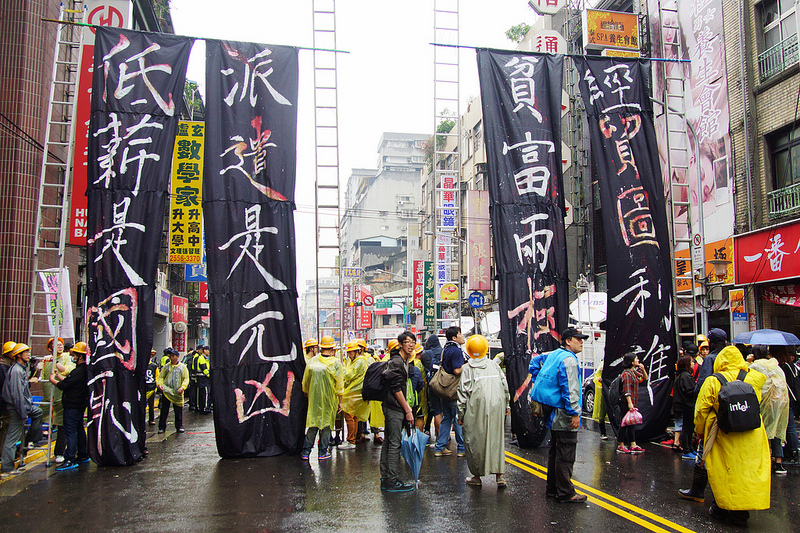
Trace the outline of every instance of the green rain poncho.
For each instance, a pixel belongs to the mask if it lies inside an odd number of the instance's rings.
[[[476,476],[505,473],[505,452],[504,439],[505,417],[510,398],[506,378],[498,364],[485,356],[480,358],[471,358],[463,368],[458,388],[457,410],[459,420],[463,421],[463,433],[468,467],[471,473]]]
[[[362,399],[362,392],[364,377],[368,366],[368,362],[365,356],[361,355],[352,360],[348,357],[345,361],[344,370],[344,390],[342,396],[342,405],[344,412],[356,417],[360,421],[364,421],[368,420],[370,413],[370,404]]]
[[[157,376],[157,384],[162,386],[164,395],[169,401],[177,407],[183,407],[184,403],[184,394],[189,384],[189,374],[188,369],[184,363],[180,362],[174,366],[170,363],[165,364]],[[178,389],[183,389],[179,394]]]
[[[779,437],[784,444],[787,430],[789,409],[789,399],[788,388],[785,375],[777,360],[773,359],[760,359],[755,361],[750,365],[750,369],[758,371],[765,375],[767,379],[761,390],[760,411],[768,439]]]
[[[332,356],[324,356],[320,354],[310,360],[307,365],[303,377],[302,390],[308,397],[308,406],[306,423],[307,427],[323,428],[327,427],[334,428],[335,420],[339,405],[339,395],[343,393],[344,369],[339,360]]]

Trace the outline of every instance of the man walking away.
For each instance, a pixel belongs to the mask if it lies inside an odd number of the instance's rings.
[[[589,336],[581,333],[572,326],[563,331],[561,338],[563,346],[552,352],[543,354],[532,358],[529,368],[534,386],[531,393],[531,400],[541,401],[537,391],[536,377],[541,373],[548,378],[547,383],[554,388],[550,397],[555,399],[549,403],[541,402],[554,407],[548,425],[551,430],[551,434],[546,487],[546,497],[555,497],[557,502],[570,503],[583,503],[588,497],[576,493],[571,480],[576,454],[578,431],[580,426],[581,392],[580,370],[577,355],[582,351],[584,340]]]
[[[405,397],[406,386],[408,378],[407,363],[416,344],[416,337],[410,332],[406,331],[398,335],[399,351],[390,351],[390,358],[384,371],[384,377],[387,388],[386,396],[383,402],[383,412],[385,420],[385,436],[380,459],[381,489],[390,492],[407,492],[414,489],[414,485],[403,483],[398,477],[401,449],[402,432],[404,425],[410,428],[414,425],[414,416],[412,410]]]
[[[455,430],[458,457],[462,457],[466,455],[461,426],[455,423],[457,415],[457,402],[442,398],[441,403],[443,415],[442,422],[437,433],[437,441],[434,454],[436,457],[451,456],[453,452],[446,448],[450,435],[451,427]],[[459,326],[452,326],[445,331],[447,341],[442,353],[441,365],[444,371],[452,375],[460,376],[465,362],[461,346],[466,342]]]

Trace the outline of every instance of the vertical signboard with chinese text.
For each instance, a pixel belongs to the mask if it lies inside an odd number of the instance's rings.
[[[173,100],[172,95],[182,95],[189,53],[193,43],[191,39],[162,34],[151,34],[100,27],[96,34],[88,156],[87,323],[90,396],[88,436],[89,449],[93,460],[102,465],[131,465],[141,459],[145,441],[145,404],[140,400],[144,389],[144,374],[152,346],[157,268],[170,176],[170,157],[175,137],[180,100]]]
[[[425,282],[424,275],[424,261],[420,260],[415,260],[413,263],[412,277],[413,282],[412,287],[413,294],[412,299],[412,308],[417,309],[423,309],[424,305],[424,286]]]
[[[423,324],[425,328],[432,329],[436,329],[437,311],[436,301],[435,266],[435,262],[431,261],[423,261],[424,279],[423,314]]]
[[[83,28],[83,39],[75,113],[75,144],[73,154],[72,187],[70,214],[69,244],[82,246],[86,245],[88,221],[87,185],[89,125],[91,114],[91,99],[93,71],[95,28]],[[84,2],[88,19],[84,21],[91,25],[124,28],[130,28],[132,19],[132,2],[128,0],[88,0]]]
[[[489,207],[489,191],[483,191],[471,190],[466,193],[467,235],[468,246],[467,259],[467,269],[468,290],[486,291],[491,289],[491,273]]]
[[[662,435],[669,421],[671,388],[676,358],[670,253],[666,210],[652,118],[652,109],[648,91],[650,62],[645,60],[578,58],[573,58],[580,75],[580,90],[587,112],[590,138],[603,211],[615,215],[603,217],[608,266],[608,311],[603,379],[610,383],[622,370],[622,356],[630,351],[636,353],[648,372],[647,393],[639,395],[639,407],[645,422],[637,434],[645,439]]]
[[[202,194],[204,123],[200,122],[180,121],[174,146],[169,217],[169,263],[179,263],[198,264],[202,262]]]
[[[208,40],[206,46],[207,103],[203,209],[205,219],[215,221],[205,226],[212,341],[211,377],[217,452],[223,457],[271,456],[298,452],[302,446],[307,402],[301,389],[304,366],[297,301],[294,220],[298,77],[298,49],[290,47],[228,41]]]
[[[522,446],[538,446],[546,433],[544,425],[531,417],[528,398],[529,390],[528,368],[530,357],[559,347],[560,333],[566,325],[568,280],[564,218],[565,214],[562,177],[561,131],[560,127],[563,56],[478,49],[478,64],[485,131],[490,208],[499,287],[501,338],[506,357],[507,378],[512,395],[512,428]]]

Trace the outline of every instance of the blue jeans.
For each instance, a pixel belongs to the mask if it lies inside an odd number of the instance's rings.
[[[64,456],[66,460],[74,460],[77,458],[84,458],[88,456],[86,434],[83,427],[83,416],[85,409],[74,409],[68,408],[64,410],[64,428],[66,439],[66,446]]]
[[[784,447],[784,457],[792,457],[798,450],[799,445],[798,440],[798,432],[795,420],[795,411],[790,407],[789,414],[786,438],[786,443]]]
[[[303,455],[309,455],[313,446],[318,433],[319,433],[318,454],[321,456],[327,453],[330,440],[331,431],[331,427],[320,428],[310,427],[307,430],[303,450]]]
[[[435,451],[443,451],[447,445],[451,429],[454,428],[456,440],[458,448],[458,452],[464,452],[465,448],[462,431],[462,427],[456,422],[457,412],[457,401],[452,401],[442,400],[443,419],[437,437],[437,441],[435,447]]]

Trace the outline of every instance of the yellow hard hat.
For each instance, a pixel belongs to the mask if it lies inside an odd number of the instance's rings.
[[[347,343],[346,347],[346,351],[348,352],[353,351],[358,351],[360,348],[357,340],[352,340]]]
[[[55,339],[51,338],[47,341],[46,345],[46,349],[50,352],[53,348],[53,343]],[[64,339],[59,337],[57,340],[63,345],[65,341],[64,340]]]
[[[18,344],[12,341],[8,341],[3,344],[2,354],[3,353],[4,355],[13,351],[13,350],[16,346]]]
[[[473,358],[480,358],[486,355],[488,351],[488,341],[483,335],[473,335],[468,340],[466,344],[466,350],[469,356]]]
[[[707,338],[706,336],[702,334],[698,334],[696,339],[697,341],[698,347],[701,343],[706,342],[707,342]]]
[[[366,339],[361,338],[356,340],[359,347],[360,347],[365,350],[367,349],[367,344],[365,340]]]
[[[11,353],[12,356],[16,356],[18,354],[30,349],[31,348],[27,345],[23,343],[19,343],[14,347]]]
[[[390,339],[388,343],[388,348],[387,348],[390,352],[399,346],[399,343],[397,339]]]
[[[415,346],[414,350],[412,351],[412,355],[416,355],[420,354],[423,350],[423,346],[421,344],[417,343]]]
[[[72,347],[70,351],[86,355],[87,351],[87,346],[85,342],[79,342],[76,342],[74,346]]]
[[[320,348],[328,349],[331,348],[335,348],[335,340],[330,336],[323,336],[321,339],[319,344]]]
[[[315,338],[311,338],[304,342],[304,349],[306,349],[313,346],[318,346],[318,342]]]

